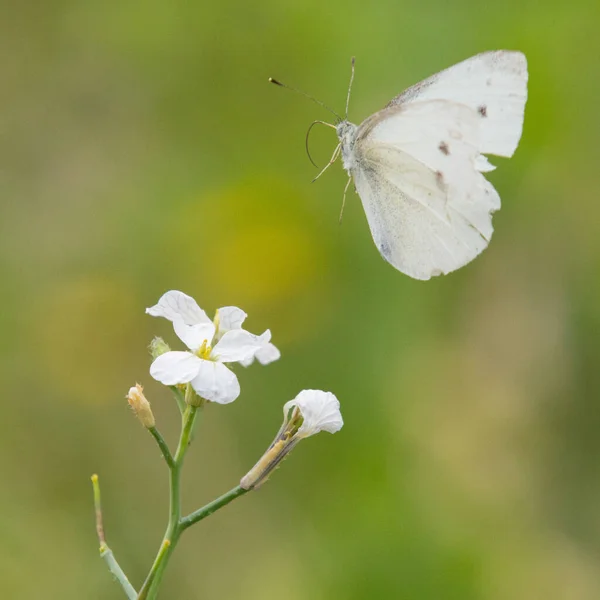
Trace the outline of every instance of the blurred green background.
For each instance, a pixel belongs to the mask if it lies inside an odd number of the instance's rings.
[[[280,426],[282,404],[307,386],[334,391],[340,400],[346,425],[335,437],[323,434],[302,444],[262,489],[241,499],[186,533],[164,580],[163,598],[274,600],[357,600],[379,598],[410,600],[589,600],[600,598],[600,283],[599,112],[600,6],[596,0],[479,2],[466,1],[304,2],[60,1],[3,3],[0,24],[0,374],[3,384],[0,449],[0,594],[1,598],[120,599],[121,593],[98,556],[89,475],[100,473],[108,541],[136,586],[142,581],[160,542],[167,517],[167,472],[153,441],[131,414],[123,396],[136,381],[143,383],[164,436],[174,444],[179,416],[168,391],[149,378],[147,344],[157,333],[176,345],[169,323],[143,315],[166,289],[183,289],[211,314],[219,306],[234,304],[248,311],[247,329],[258,333],[269,327],[284,356],[277,364],[238,371],[243,393],[234,404],[207,408],[184,472],[184,511],[189,512],[234,486],[260,455]],[[273,75],[343,110],[352,54],[358,57],[350,118],[358,123],[406,87],[477,52],[498,48],[521,49],[529,58],[530,92],[521,144],[513,160],[492,159],[500,168],[489,176],[503,199],[492,244],[481,257],[455,274],[423,283],[406,278],[383,261],[374,247],[358,197],[350,193],[342,227],[337,223],[346,177],[339,164],[311,186],[315,172],[304,152],[304,135],[310,121],[330,116],[312,103],[266,83]],[[325,163],[337,142],[332,131],[315,128],[311,141],[314,158]]]

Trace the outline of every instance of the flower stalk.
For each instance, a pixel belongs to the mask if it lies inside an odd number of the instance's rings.
[[[154,437],[169,468],[172,469],[175,463],[168,446],[166,442],[156,427],[148,428],[149,433]]]
[[[198,410],[197,406],[188,405],[183,416],[183,425],[176,453],[169,468],[170,480],[170,504],[168,525],[159,550],[151,569],[139,593],[138,600],[150,600],[156,596],[163,572],[175,548],[182,530],[180,523],[181,513],[180,485],[181,471],[185,455],[190,443],[192,433]],[[186,400],[188,396],[188,390],[186,390]]]
[[[250,491],[239,486],[237,486],[221,496],[203,507],[191,513],[187,516],[182,518],[180,522],[182,531],[209,516],[232,501]]]

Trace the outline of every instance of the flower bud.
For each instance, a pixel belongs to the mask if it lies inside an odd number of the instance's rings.
[[[185,385],[185,394],[184,399],[186,404],[197,408],[201,408],[205,403],[205,399],[198,395],[190,384]]]
[[[149,350],[151,355],[154,360],[160,356],[170,351],[169,345],[160,337],[154,337],[149,346]]]
[[[154,428],[155,424],[155,419],[151,409],[150,404],[143,394],[143,388],[140,384],[136,384],[136,386],[130,388],[127,397],[128,402],[136,416],[139,419],[143,426],[149,429]]]

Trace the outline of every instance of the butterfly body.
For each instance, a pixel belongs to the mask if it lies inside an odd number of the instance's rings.
[[[358,127],[354,124],[346,120],[345,120],[336,125],[336,133],[340,142],[341,148],[342,163],[345,170],[346,170],[350,176],[355,162],[355,158],[353,149],[356,137]]]

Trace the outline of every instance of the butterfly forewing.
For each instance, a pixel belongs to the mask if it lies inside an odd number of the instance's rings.
[[[355,166],[352,171],[357,191],[362,201],[374,240],[384,258],[399,270],[417,279],[428,279],[432,276],[452,271],[469,262],[486,247],[492,234],[491,212],[500,206],[499,198],[492,186],[474,167],[480,135],[478,116],[465,105],[438,100],[390,107],[372,116],[360,126],[354,146]]]
[[[481,118],[481,135],[480,152],[509,157],[513,155],[521,136],[527,92],[527,64],[525,56],[517,51],[498,50],[479,54],[444,70],[409,88],[391,101],[388,107],[428,100],[442,99],[463,104],[477,112]]]

